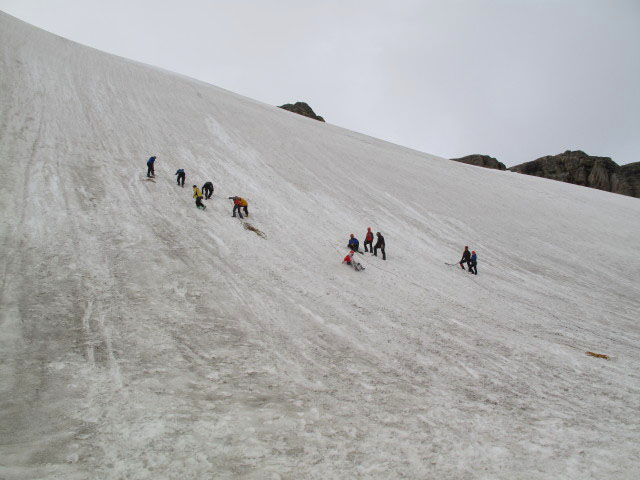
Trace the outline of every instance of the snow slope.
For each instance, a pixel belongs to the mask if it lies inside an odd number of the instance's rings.
[[[369,478],[634,479],[640,464],[640,256],[640,202],[636,199],[554,181],[469,166],[420,153],[296,115],[185,77],[83,47],[0,13],[1,308],[0,367],[0,479]],[[341,264],[349,232],[361,238],[369,225],[386,236],[389,260],[360,256],[367,269],[359,274]],[[230,194],[248,198],[251,224],[267,236],[263,239],[231,216]],[[479,253],[477,278],[443,263],[457,261],[466,243]],[[194,208],[190,186],[211,179],[217,189],[205,212]],[[146,158],[157,154],[156,183],[144,181]],[[175,186],[175,169],[186,168],[187,188]],[[609,361],[585,355],[587,350],[612,356]]]

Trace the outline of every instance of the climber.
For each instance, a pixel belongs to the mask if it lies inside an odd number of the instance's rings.
[[[148,169],[147,173],[147,177],[151,178],[155,177],[154,169],[154,165],[156,158],[156,156],[152,156],[148,159],[147,164]]]
[[[175,175],[177,175],[177,184],[182,186],[184,189],[184,185],[186,176],[184,169],[178,169]]]
[[[202,200],[203,196],[200,190],[197,186],[198,185],[193,185],[193,191],[194,193],[192,197],[196,199],[196,207],[203,210],[206,209],[206,206],[202,204]]]

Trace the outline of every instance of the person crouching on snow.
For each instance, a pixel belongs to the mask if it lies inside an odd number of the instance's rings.
[[[350,238],[348,242],[347,248],[349,248],[357,252],[359,252],[359,243],[358,239],[354,237],[354,234],[350,234]]]
[[[248,204],[246,200],[241,197],[235,196],[231,197],[227,197],[232,200],[233,200],[234,204],[233,212],[232,216],[236,218],[236,211],[240,218],[244,218],[241,212],[242,208],[244,211],[246,216],[248,216]]]
[[[353,266],[356,271],[364,270],[364,267],[358,262],[353,258],[353,256],[355,252],[354,251],[350,251],[344,259],[342,263],[344,264],[345,263],[350,266]]]
[[[202,200],[203,196],[200,190],[197,186],[198,185],[193,185],[193,193],[194,191],[193,198],[197,199],[195,201],[197,208],[204,210],[205,208],[206,210],[206,206],[202,204]]]

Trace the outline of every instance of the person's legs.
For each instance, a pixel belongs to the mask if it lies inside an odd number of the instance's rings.
[[[465,269],[463,263],[465,262],[461,261],[460,260],[459,264],[464,271]]]
[[[185,179],[186,175],[184,174],[182,174],[181,177],[181,186],[184,187]]]
[[[248,206],[245,206],[243,207],[245,215],[247,216],[249,215],[248,212]]]
[[[383,260],[387,260],[386,259],[385,247],[383,246],[382,245],[381,250],[383,256]]]
[[[148,165],[147,177],[151,177],[152,173],[153,173],[153,169],[152,165]]]

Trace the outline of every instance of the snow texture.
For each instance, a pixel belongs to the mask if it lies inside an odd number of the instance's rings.
[[[0,13],[1,306],[0,369],[0,479],[144,479],[229,478],[260,479],[398,478],[441,479],[635,479],[640,465],[640,200],[559,182],[451,162],[286,112],[185,77],[86,48]],[[386,236],[387,261],[366,254],[357,257],[367,269],[360,273],[342,264],[349,232],[362,239],[368,226]],[[212,180],[217,190],[204,212],[195,208],[190,186]],[[465,243],[479,253],[478,277],[444,263],[458,262]],[[249,200],[248,225],[231,216],[233,194]],[[145,180],[147,158],[157,154],[155,183]],[[176,168],[186,169],[186,188],[175,186]],[[610,360],[586,355],[587,351],[608,355]]]

